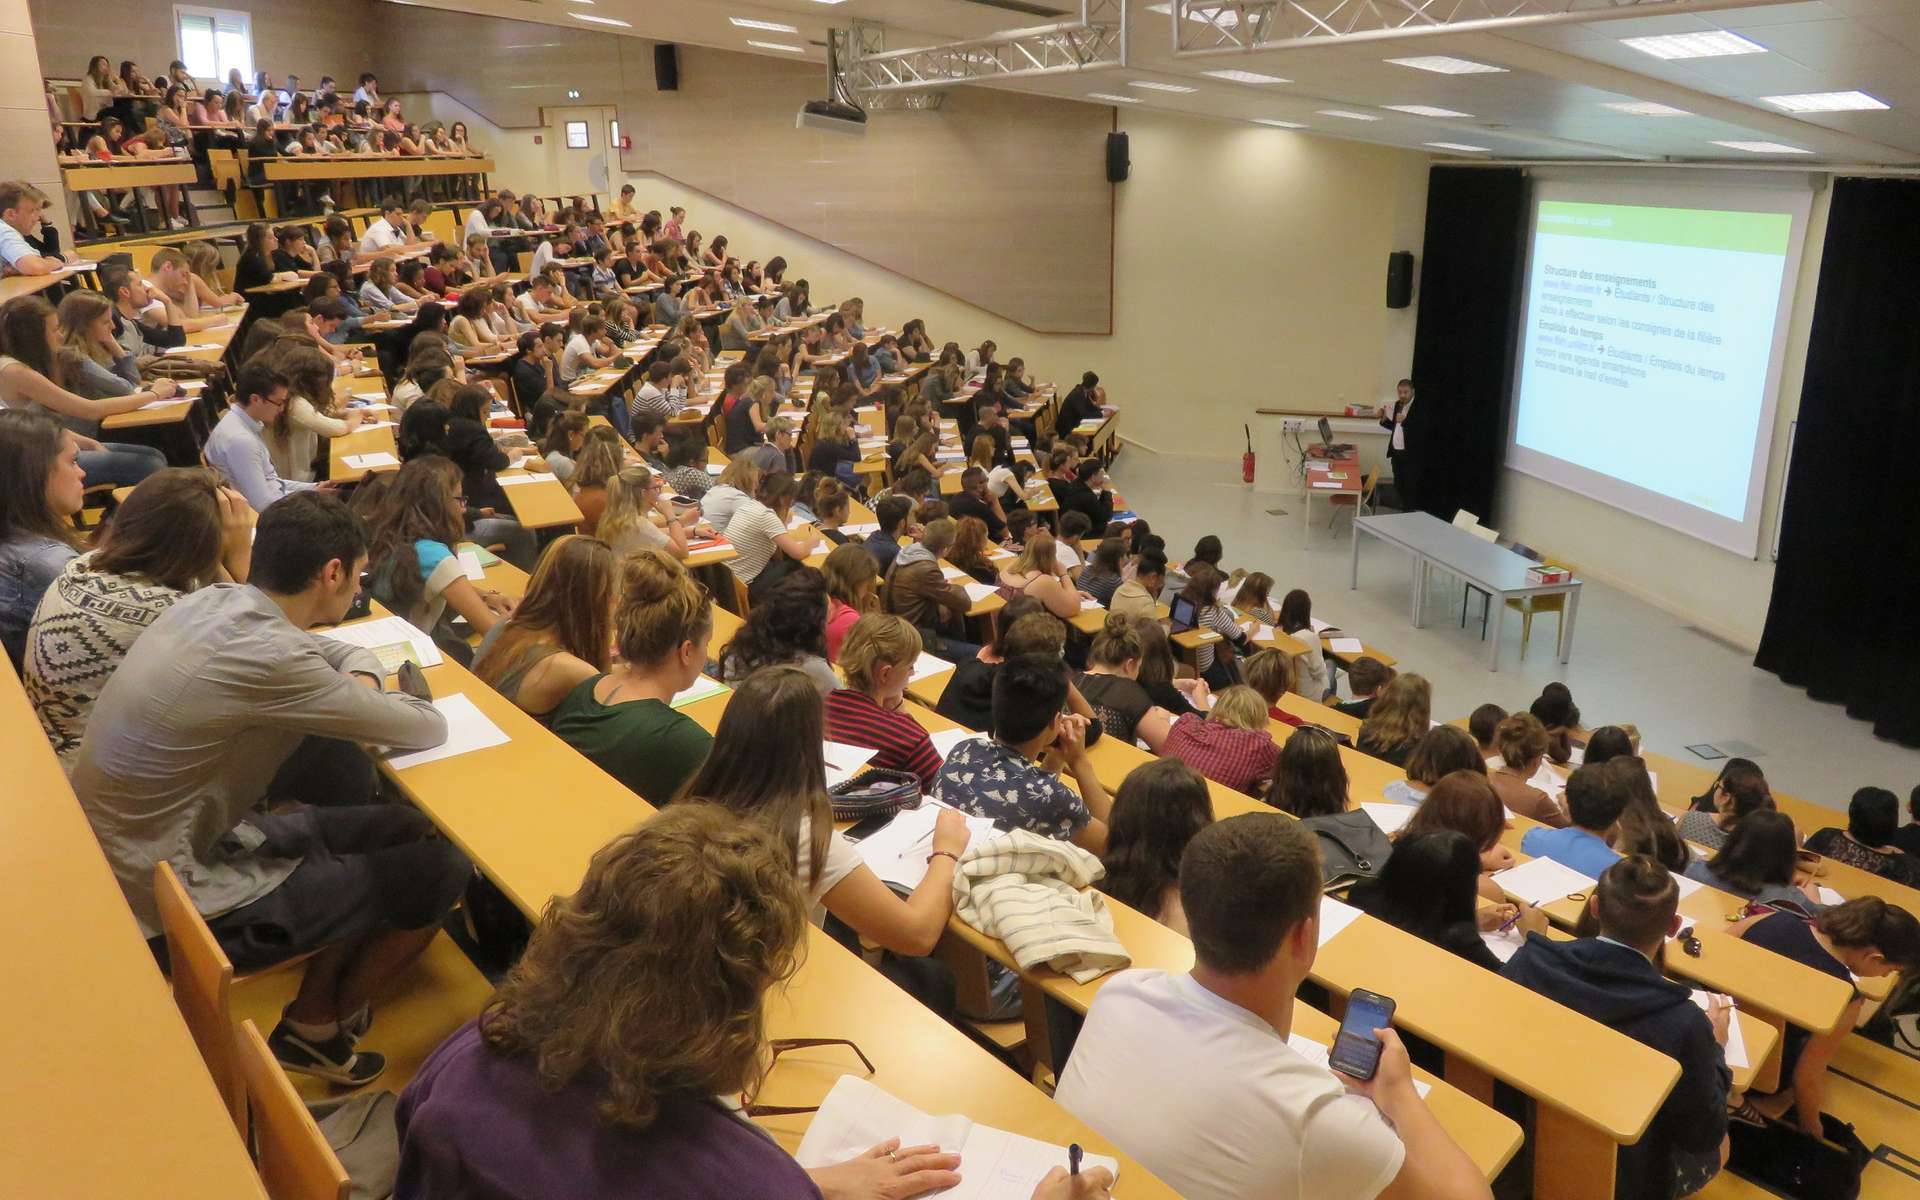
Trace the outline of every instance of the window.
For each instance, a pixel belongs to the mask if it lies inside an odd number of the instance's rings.
[[[239,11],[176,5],[174,9],[180,59],[201,86],[223,86],[230,71],[237,69],[251,87],[254,68],[249,14]]]
[[[569,121],[565,122],[565,135],[567,149],[584,149],[589,148],[589,143],[588,121]]]

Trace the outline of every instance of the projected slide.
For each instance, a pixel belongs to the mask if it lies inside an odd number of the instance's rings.
[[[1743,548],[1751,550],[1759,494],[1755,472],[1764,470],[1773,399],[1770,375],[1794,219],[1788,212],[1735,211],[1541,200],[1536,214],[1514,426],[1514,465],[1559,483],[1553,468],[1521,452],[1532,451],[1747,527]],[[1737,541],[1703,523],[1628,504],[1644,514],[1724,544]]]

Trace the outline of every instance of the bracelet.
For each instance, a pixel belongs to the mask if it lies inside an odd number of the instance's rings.
[[[928,856],[927,861],[930,865],[935,858],[943,856],[947,857],[953,860],[957,867],[958,861],[958,857],[955,853],[945,850],[935,850]]]

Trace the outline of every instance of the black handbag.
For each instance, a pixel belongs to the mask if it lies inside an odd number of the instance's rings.
[[[1319,844],[1324,889],[1331,890],[1364,880],[1377,879],[1392,850],[1391,842],[1369,815],[1362,810],[1313,817],[1302,820],[1300,825],[1315,834]]]
[[[855,821],[871,817],[890,817],[906,809],[917,807],[921,798],[919,777],[911,772],[877,768],[870,769],[829,789],[831,807],[835,821]]]
[[[1792,1200],[1856,1200],[1860,1193],[1862,1171],[1873,1155],[1855,1134],[1853,1127],[1824,1112],[1821,1116],[1824,1137],[1814,1137],[1793,1124],[1770,1120],[1763,1129],[1740,1122],[1729,1122],[1730,1153],[1728,1170]]]

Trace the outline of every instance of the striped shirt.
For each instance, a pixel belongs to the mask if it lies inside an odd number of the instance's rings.
[[[1244,648],[1247,643],[1247,634],[1236,622],[1232,610],[1222,605],[1208,605],[1201,611],[1196,627],[1220,634],[1224,639],[1237,647]],[[1216,650],[1211,642],[1196,648],[1195,655],[1196,670],[1203,673],[1213,666]]]
[[[919,777],[924,788],[931,788],[943,762],[925,729],[906,712],[884,709],[868,695],[855,689],[841,688],[829,693],[825,702],[826,733],[832,740],[849,745],[875,749],[879,752],[870,762],[871,767],[912,772]]]
[[[1207,778],[1248,795],[1260,796],[1260,782],[1272,779],[1279,752],[1271,736],[1265,731],[1244,730],[1189,713],[1181,716],[1173,725],[1163,749],[1164,756],[1179,758]]]

